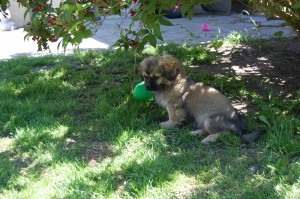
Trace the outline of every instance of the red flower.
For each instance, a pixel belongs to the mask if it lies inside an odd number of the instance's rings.
[[[138,43],[134,40],[130,40],[130,46],[136,46],[137,44]]]
[[[39,36],[36,36],[32,37],[32,40],[35,41],[39,40]]]
[[[56,25],[56,19],[53,17],[48,17],[47,19],[48,23],[52,25]]]
[[[135,3],[137,3],[138,0],[131,0]]]
[[[130,13],[131,17],[132,16],[136,15],[137,12],[133,10],[131,10]]]
[[[57,39],[56,36],[53,34],[51,34],[49,39],[51,42],[55,42],[58,41],[58,37]]]

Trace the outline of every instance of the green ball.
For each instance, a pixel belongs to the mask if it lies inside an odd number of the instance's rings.
[[[138,100],[143,101],[151,99],[154,95],[154,93],[150,91],[146,90],[145,85],[144,87],[144,82],[140,82],[142,83],[137,84],[134,89],[133,94],[134,99]]]

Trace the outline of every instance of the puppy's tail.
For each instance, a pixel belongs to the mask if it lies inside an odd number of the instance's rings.
[[[249,134],[240,134],[241,142],[245,144],[249,144],[251,142],[255,141],[261,137],[265,132],[266,134],[266,129],[261,129],[259,130]]]
[[[248,144],[251,142],[258,140],[265,132],[266,134],[266,129],[261,129],[256,131],[252,133],[247,134],[245,128],[246,130],[246,122],[245,118],[238,114],[238,119],[236,125],[238,134],[239,134],[241,141],[241,143]]]

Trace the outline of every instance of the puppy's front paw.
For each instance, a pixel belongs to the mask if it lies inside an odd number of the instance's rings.
[[[204,139],[200,142],[203,143],[201,144],[208,145],[214,142],[215,141],[212,141],[208,139]]]
[[[195,136],[199,136],[199,137],[207,134],[207,132],[202,129],[200,129],[190,132],[190,134]]]
[[[164,128],[172,128],[176,126],[177,125],[173,122],[169,120],[170,121],[163,122],[162,121],[159,125]]]
[[[201,141],[201,143],[206,145],[216,142],[216,141],[219,136],[218,134],[214,134],[210,135],[205,138]]]

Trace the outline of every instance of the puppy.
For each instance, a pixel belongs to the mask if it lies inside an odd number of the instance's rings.
[[[241,137],[241,142],[246,144],[259,138],[265,131],[263,129],[250,134],[245,134],[245,121],[233,107],[227,98],[214,88],[208,86],[200,82],[195,82],[188,78],[179,60],[170,55],[165,55],[161,57],[150,57],[142,61],[140,65],[137,69],[138,74],[140,74],[145,83],[145,87],[146,89],[154,92],[156,101],[159,105],[166,109],[169,117],[168,121],[162,122],[161,121],[160,126],[166,128],[171,128],[179,126],[188,121],[193,121],[197,129],[191,133],[195,135],[209,135],[202,140],[202,143],[207,144],[211,142],[215,142],[219,136],[233,132],[237,133]]]

